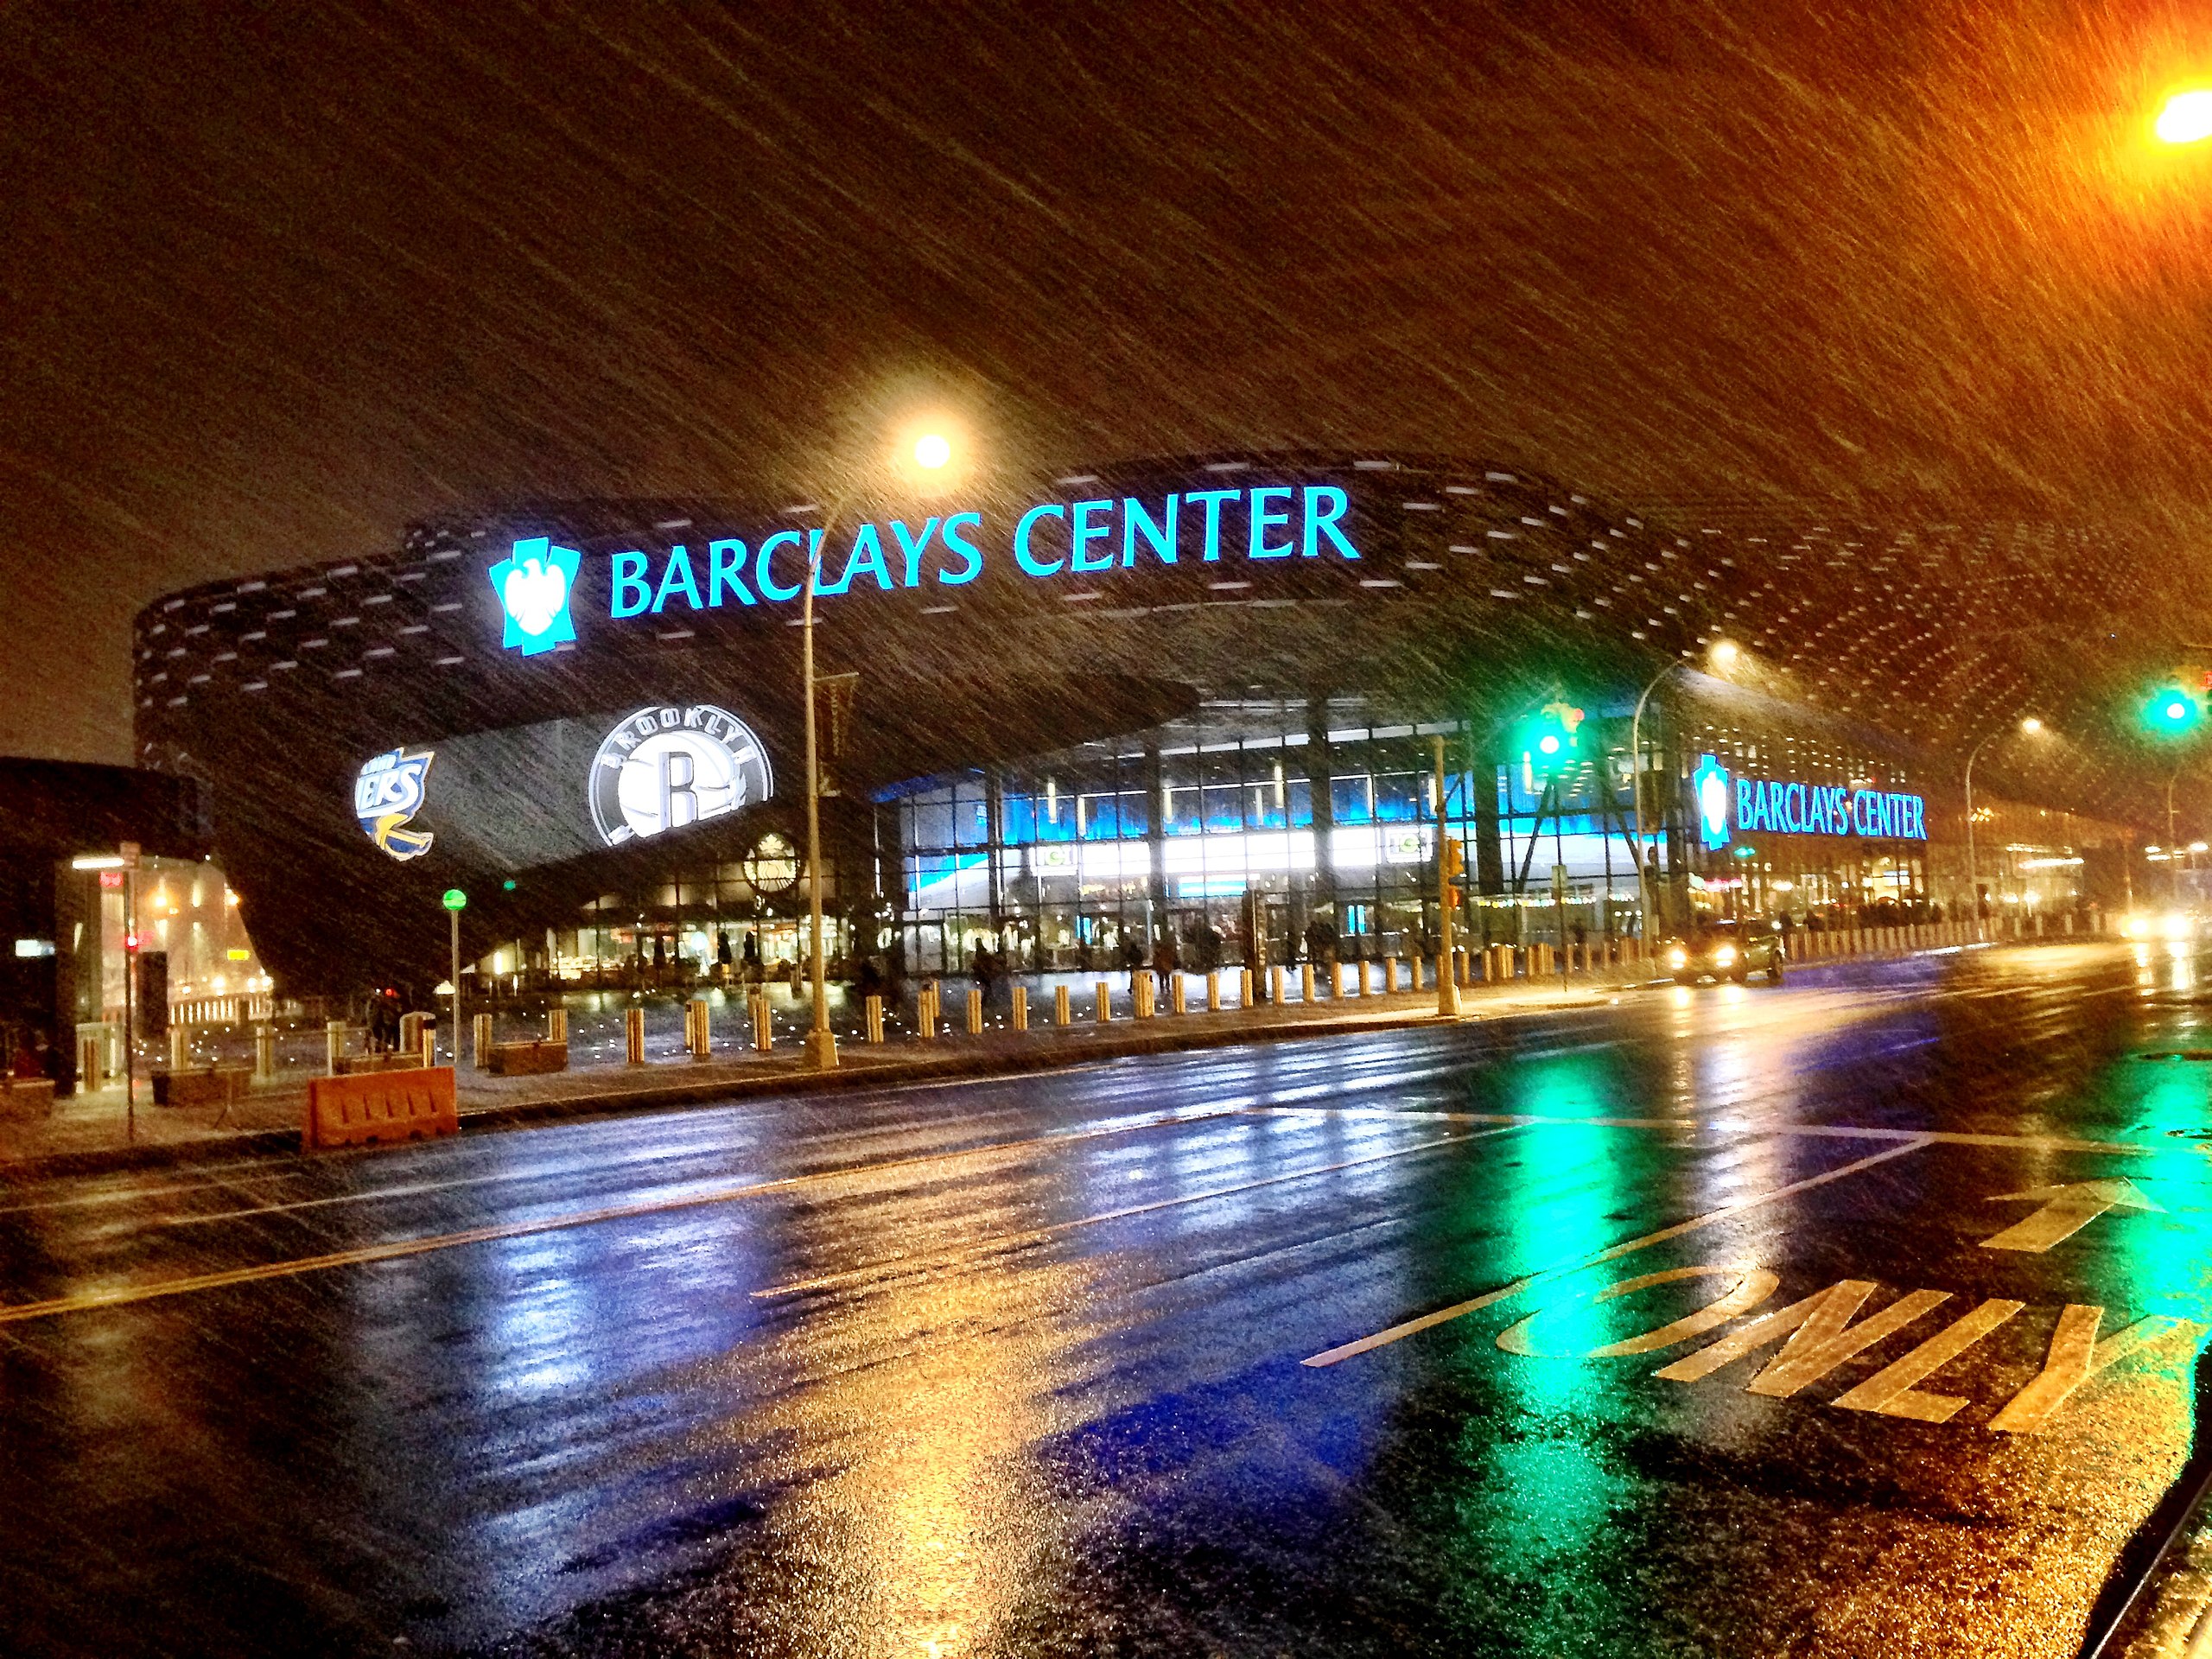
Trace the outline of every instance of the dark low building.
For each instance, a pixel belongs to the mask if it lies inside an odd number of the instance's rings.
[[[1639,792],[1669,906],[1839,913],[1879,906],[2119,903],[2130,883],[2126,849],[2155,802],[2155,763],[2088,725],[2202,620],[2178,575],[2044,524],[1906,512],[1879,524],[1695,505],[1632,512],[1536,476],[1441,459],[1301,454],[1159,461],[837,511],[811,502],[640,501],[535,504],[416,526],[388,551],[190,589],[147,608],[134,640],[141,763],[209,785],[217,846],[280,991],[306,995],[442,975],[448,888],[465,890],[464,955],[487,973],[591,977],[798,955],[804,906],[798,614],[809,556],[819,558],[817,639],[828,775],[825,861],[838,950],[950,967],[982,939],[1035,966],[1094,964],[1162,938],[1269,943],[1274,960],[1321,936],[1346,953],[1414,950],[1437,929],[1437,822],[1468,846],[1471,929],[1494,936],[1645,928],[1631,849]],[[1967,868],[1962,761],[2031,712],[2081,740],[2044,748],[1997,741],[1977,773],[1974,868]],[[1529,715],[1549,705],[1576,730],[1575,766],[1547,779],[1516,745]],[[1745,647],[1736,672],[1702,672],[1723,637]]]
[[[206,791],[194,778],[113,766],[0,759],[0,785],[9,805],[0,816],[0,902],[10,948],[0,981],[0,1039],[10,1065],[23,1046],[49,1045],[64,1089],[75,1084],[78,1028],[116,1022],[122,1005],[124,906],[126,880],[157,880],[160,870],[190,870],[204,864],[213,847]],[[136,987],[141,1034],[159,1034],[169,1007],[167,950],[149,932]],[[137,848],[144,875],[127,877],[122,867],[124,846]]]

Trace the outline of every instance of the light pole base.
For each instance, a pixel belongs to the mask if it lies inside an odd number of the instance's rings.
[[[836,1070],[839,1063],[834,1033],[825,1029],[810,1029],[805,1037],[804,1047],[804,1061],[808,1069],[817,1071]]]

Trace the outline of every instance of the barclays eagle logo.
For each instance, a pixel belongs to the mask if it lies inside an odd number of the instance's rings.
[[[491,567],[488,575],[504,611],[503,648],[519,648],[524,656],[543,653],[576,639],[569,608],[580,556],[576,550],[553,545],[543,537],[515,541],[510,557]]]

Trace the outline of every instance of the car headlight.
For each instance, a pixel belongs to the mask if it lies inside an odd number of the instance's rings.
[[[2171,912],[2163,918],[2162,931],[2164,938],[2171,940],[2188,938],[2192,931],[2192,919],[2186,912]]]
[[[1714,955],[1717,964],[1723,967],[1730,966],[1736,961],[1737,952],[1734,947],[1728,945],[1722,945],[1716,950]]]
[[[1688,956],[1685,950],[1679,947],[1669,950],[1667,959],[1669,968],[1679,969],[1688,965]]]
[[[2150,930],[2147,918],[2139,915],[2130,915],[2126,918],[2125,931],[2128,937],[2139,938],[2145,937]]]

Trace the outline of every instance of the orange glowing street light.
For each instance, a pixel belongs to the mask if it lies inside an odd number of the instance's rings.
[[[2193,145],[2212,138],[2212,89],[2190,89],[2171,93],[2154,124],[2154,134],[2164,143],[2177,146]]]

